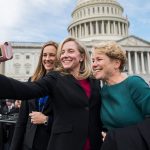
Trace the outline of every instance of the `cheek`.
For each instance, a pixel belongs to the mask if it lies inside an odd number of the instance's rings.
[[[62,61],[63,57],[62,54],[59,58],[59,61]]]
[[[44,59],[42,58],[41,62],[42,60],[42,64],[44,64]]]
[[[55,61],[56,59],[56,57],[51,57],[51,60]]]
[[[47,57],[42,57],[42,63],[46,58]]]

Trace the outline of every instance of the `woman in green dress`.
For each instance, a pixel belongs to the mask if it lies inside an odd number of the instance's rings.
[[[121,128],[133,125],[135,125],[143,121],[145,117],[146,117],[150,116],[150,89],[148,85],[141,77],[133,75],[134,76],[127,76],[123,71],[126,64],[126,52],[115,42],[104,42],[94,46],[92,52],[92,61],[93,75],[94,75],[96,79],[98,79],[102,80],[104,84],[103,85],[101,92],[102,102],[100,115],[103,123],[104,128],[105,128],[109,131],[110,131],[116,128]]]

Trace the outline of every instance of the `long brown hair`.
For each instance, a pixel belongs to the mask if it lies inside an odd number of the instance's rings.
[[[48,41],[50,42],[46,42],[42,47],[39,59],[37,67],[32,77],[31,76],[31,81],[36,81],[37,80],[46,74],[46,70],[43,65],[42,63],[43,51],[45,47],[51,45],[55,47],[57,49],[58,48],[58,44],[57,43],[53,41]]]

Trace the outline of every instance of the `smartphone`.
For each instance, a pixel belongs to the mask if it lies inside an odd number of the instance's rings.
[[[0,45],[0,62],[3,62],[9,60],[13,58],[13,50],[11,44],[8,42],[3,43],[5,44]]]

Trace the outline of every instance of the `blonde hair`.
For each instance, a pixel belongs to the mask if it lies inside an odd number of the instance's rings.
[[[127,60],[126,53],[124,49],[119,45],[115,42],[113,41],[108,41],[106,42],[102,42],[94,46],[93,45],[93,49],[92,51],[96,53],[104,54],[109,57],[109,58],[114,59],[120,60],[120,68],[119,66],[120,71],[123,71],[125,65]]]
[[[59,71],[64,74],[68,74],[70,73],[66,71],[63,67],[60,61],[61,54],[62,48],[64,44],[71,41],[75,42],[76,45],[78,50],[79,50],[80,54],[83,54],[84,55],[84,59],[83,62],[81,62],[80,70],[79,75],[80,77],[85,79],[86,78],[90,76],[91,74],[91,63],[90,56],[87,50],[83,44],[76,39],[71,37],[69,37],[65,39],[59,46],[57,53],[57,59],[59,62],[59,68],[58,66],[57,71]]]
[[[46,70],[43,65],[42,63],[43,51],[45,47],[51,45],[55,47],[57,51],[58,45],[57,43],[53,41],[48,41],[50,42],[46,42],[42,47],[39,59],[37,67],[32,77],[31,76],[31,81],[36,81],[37,80],[46,74]],[[54,66],[55,68],[56,64],[56,62]]]

